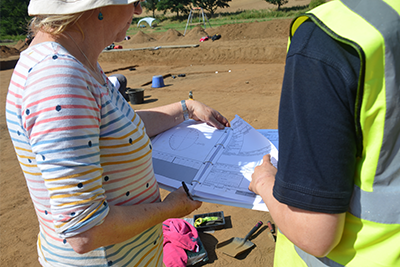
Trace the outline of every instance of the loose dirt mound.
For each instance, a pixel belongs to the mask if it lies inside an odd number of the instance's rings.
[[[99,60],[101,63],[106,62],[114,63],[119,65],[146,64],[150,65],[161,64],[171,64],[171,61],[178,65],[197,64],[225,64],[276,63],[283,63],[286,55],[287,41],[291,19],[281,19],[269,21],[239,24],[231,24],[213,28],[204,29],[199,26],[195,27],[187,32],[185,36],[176,30],[170,29],[164,33],[157,33],[147,34],[140,31],[129,40],[119,43],[125,48],[139,48],[190,45],[188,46],[199,44],[199,47],[174,49],[142,50],[125,52],[119,51],[114,51],[111,53],[101,53]],[[20,43],[13,47],[2,47],[1,56],[3,58],[12,55],[18,55],[25,47]],[[214,41],[199,42],[200,38],[207,36],[212,36],[215,34],[221,34],[221,39]],[[15,47],[20,47],[20,51]]]
[[[210,28],[206,30],[209,36],[216,34],[220,34],[222,38],[226,41],[237,40],[246,38],[247,39],[275,38],[288,38],[289,28],[292,19],[281,19],[271,21],[259,22],[240,24],[228,24],[215,28]]]
[[[196,27],[189,31],[185,36],[185,40],[195,40],[199,41],[202,37],[208,36],[207,32],[202,28],[200,26],[196,26]]]
[[[162,46],[200,45],[195,48],[147,50],[129,51],[131,52],[114,51],[111,53],[102,53],[99,59],[100,62],[112,62],[120,65],[129,64],[146,64],[151,65],[165,64],[170,65],[172,62],[179,65],[202,64],[239,64],[262,63],[284,63],[286,53],[289,28],[291,19],[278,19],[280,20],[239,24],[224,25],[219,27],[204,29],[198,26],[193,28],[183,36],[178,36],[179,32],[172,30],[162,33],[155,34],[153,37],[156,41],[152,41],[151,45],[141,44],[136,44],[131,40],[121,43],[124,48],[137,48]],[[221,34],[221,39],[214,41],[199,42],[200,38],[213,35],[216,34]]]
[[[0,46],[0,58],[6,58],[10,56],[20,55],[20,51],[17,49],[13,47],[4,46]]]
[[[141,31],[140,31],[132,37],[130,41],[129,39],[126,43],[127,45],[132,44],[142,43],[151,42],[155,41],[155,39],[150,36],[146,34]]]
[[[174,29],[170,29],[159,39],[157,39],[161,42],[173,42],[177,41],[184,36],[178,31]]]
[[[19,40],[17,44],[13,47],[20,51],[22,51],[26,49],[27,47],[28,49],[28,44],[23,40]]]

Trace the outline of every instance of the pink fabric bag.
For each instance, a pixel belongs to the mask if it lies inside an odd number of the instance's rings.
[[[184,220],[182,219],[169,219],[163,222],[163,231],[164,237],[163,246],[164,252],[163,261],[166,267],[185,267],[187,264],[188,256],[187,258],[186,250],[194,252],[199,252],[199,246],[197,242],[198,238],[198,233],[196,228]]]

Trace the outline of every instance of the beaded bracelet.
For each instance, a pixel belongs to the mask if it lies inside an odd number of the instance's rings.
[[[186,105],[186,101],[185,100],[181,100],[181,102],[183,113],[184,119],[185,121],[189,119],[189,113]]]

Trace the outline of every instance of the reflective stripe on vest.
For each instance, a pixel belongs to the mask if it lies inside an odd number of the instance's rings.
[[[277,240],[274,261],[274,267],[286,267],[290,266],[301,267],[344,267],[344,266],[326,257],[320,258],[315,257],[305,252],[294,245],[278,230],[277,233]]]
[[[400,172],[399,168],[400,162],[400,126],[399,128],[400,114],[399,104],[400,96],[400,49],[396,48],[400,43],[400,33],[395,36],[387,34],[394,28],[400,29],[400,16],[394,9],[383,1],[369,0],[362,0],[368,4],[362,6],[358,6],[358,1],[350,0],[342,0],[343,3],[351,10],[359,15],[378,30],[384,39],[385,52],[384,57],[384,82],[386,97],[386,110],[382,143],[373,183],[373,192],[362,190],[359,186],[355,185],[349,212],[359,218],[375,222],[389,224],[400,224],[400,210],[398,206],[400,199],[399,193],[400,183]],[[391,191],[387,189],[389,185],[394,189]],[[376,15],[381,13],[381,17]]]
[[[363,100],[356,104],[355,114],[356,112],[355,124],[363,128],[361,139],[363,143],[362,156],[359,162],[358,173],[355,180],[354,193],[351,200],[349,212],[359,218],[374,222],[388,224],[400,224],[400,210],[396,204],[400,202],[400,108],[400,74],[400,62],[394,60],[400,58],[400,19],[399,13],[400,7],[400,1],[390,0],[397,10],[382,0],[362,0],[364,5],[358,5],[361,0],[342,0],[341,2],[335,1],[325,4],[342,5],[343,12],[347,12],[347,16],[339,18],[334,14],[329,14],[329,9],[325,7],[315,13],[320,15],[318,16],[311,13],[297,19],[292,25],[292,34],[303,21],[310,18],[334,39],[350,45],[359,52],[361,63],[360,81],[357,99]],[[390,36],[388,32],[394,28],[399,30],[399,34]],[[368,60],[364,61],[364,53],[368,55]],[[323,22],[318,17],[324,17]],[[345,25],[352,29],[348,30]]]
[[[321,267],[332,266],[400,266],[400,210],[398,206],[400,202],[400,63],[400,0],[343,0],[329,2],[294,20],[291,30],[291,36],[302,23],[309,18],[335,40],[350,45],[359,53],[361,65],[359,87],[357,93],[355,112],[355,124],[358,131],[360,143],[359,157],[354,189],[350,205],[349,211],[346,215],[346,223],[341,242],[331,252],[328,257],[318,258],[311,256],[295,246],[288,240],[281,245],[276,251],[276,258],[286,256],[296,262],[296,266],[304,265]],[[397,34],[393,35],[393,29],[397,29]],[[286,266],[282,264],[276,266]]]
[[[320,258],[314,257],[295,246],[295,249],[297,253],[301,258],[304,262],[306,262],[308,266],[319,267],[344,267],[344,265],[342,265],[326,257]]]

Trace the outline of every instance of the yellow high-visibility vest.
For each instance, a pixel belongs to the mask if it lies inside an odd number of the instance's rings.
[[[349,209],[346,215],[344,232],[339,244],[325,258],[317,258],[304,252],[288,240],[282,233],[278,233],[275,255],[274,266],[284,267],[313,266],[355,266],[359,267],[400,266],[400,0],[334,0],[320,6],[295,19],[291,27],[291,36],[305,20],[310,19],[335,40],[350,45],[358,52],[360,59],[360,75],[355,106],[355,123],[359,142],[357,167],[354,177],[354,189]]]

